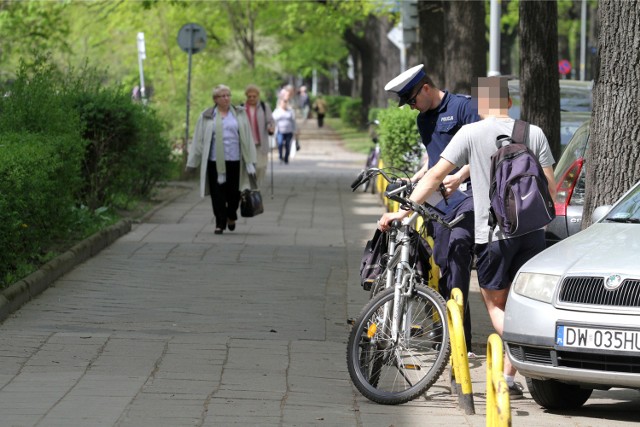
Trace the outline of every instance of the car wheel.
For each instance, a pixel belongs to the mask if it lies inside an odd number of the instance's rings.
[[[552,380],[541,380],[526,378],[528,389],[536,403],[547,409],[554,410],[559,410],[574,409],[583,405],[588,399],[592,393],[593,389],[584,389],[577,385],[568,384]]]

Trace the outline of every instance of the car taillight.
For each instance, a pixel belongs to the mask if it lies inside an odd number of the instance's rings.
[[[555,208],[557,216],[566,216],[566,209],[570,202],[572,194],[580,174],[584,162],[584,158],[579,158],[571,165],[558,182],[557,186]]]

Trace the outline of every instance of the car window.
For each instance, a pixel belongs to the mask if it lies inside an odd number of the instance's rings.
[[[621,199],[607,215],[606,219],[617,221],[622,220],[626,222],[640,222],[640,185],[637,184],[634,188]]]
[[[558,161],[554,171],[555,180],[559,180],[574,163],[576,160],[584,157],[587,146],[589,133],[589,122],[587,122],[578,128]]]

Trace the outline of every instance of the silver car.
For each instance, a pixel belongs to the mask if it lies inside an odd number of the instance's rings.
[[[511,288],[505,312],[503,339],[508,356],[516,368],[526,378],[529,391],[536,402],[547,409],[567,409],[579,407],[586,402],[594,389],[606,389],[617,387],[640,389],[640,181],[630,190],[608,211],[609,207],[598,208],[593,217],[606,214],[590,227],[550,247],[526,263],[519,271]]]

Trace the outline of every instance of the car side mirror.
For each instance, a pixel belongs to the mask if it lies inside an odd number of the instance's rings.
[[[598,206],[593,212],[591,219],[591,224],[595,223],[599,221],[608,214],[612,207],[612,205],[604,205],[602,206]]]

